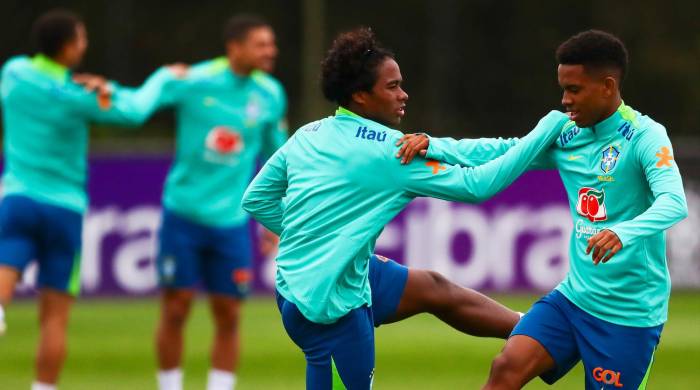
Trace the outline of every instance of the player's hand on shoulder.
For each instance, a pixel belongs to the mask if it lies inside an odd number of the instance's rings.
[[[424,133],[416,133],[412,134],[406,134],[396,142],[396,146],[400,146],[398,151],[396,157],[401,159],[401,164],[407,164],[411,162],[414,157],[418,154],[424,157],[426,155],[429,144],[429,137]]]
[[[111,99],[113,92],[112,86],[108,80],[102,76],[88,73],[77,73],[72,76],[73,81],[77,84],[82,85],[88,92],[96,92],[99,107],[104,110],[109,109],[111,105]]]
[[[188,64],[182,63],[172,63],[174,64],[169,64],[165,65],[165,68],[172,72],[175,77],[180,79],[184,79],[187,75],[189,71],[190,66]]]
[[[592,258],[594,265],[598,265],[601,261],[605,263],[611,259],[617,252],[622,249],[622,244],[618,236],[612,231],[608,229],[604,229],[589,239],[588,240],[588,246],[586,250],[586,254],[592,254]]]

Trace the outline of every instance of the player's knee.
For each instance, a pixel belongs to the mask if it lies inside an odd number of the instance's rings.
[[[173,328],[181,328],[185,325],[189,312],[189,305],[168,304],[163,311],[162,319],[165,326]]]
[[[517,363],[514,359],[506,354],[500,353],[493,361],[491,367],[490,382],[502,383],[507,382],[511,379],[518,370]]]

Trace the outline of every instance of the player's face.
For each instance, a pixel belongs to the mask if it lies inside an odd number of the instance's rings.
[[[613,92],[610,87],[610,77],[605,77],[587,72],[583,65],[565,65],[561,64],[558,68],[558,80],[559,84],[563,90],[563,94],[561,102],[570,118],[575,122],[578,127],[590,127],[604,119],[609,115],[609,109],[611,98]]]
[[[276,43],[274,31],[270,27],[264,26],[251,29],[247,34],[245,39],[240,42],[232,42],[230,48],[233,52],[234,58],[244,66],[251,69],[258,69],[269,73],[274,70],[278,50]]]
[[[87,32],[84,25],[81,23],[76,26],[76,33],[74,38],[65,44],[62,53],[66,65],[70,68],[76,67],[81,63],[88,46]]]
[[[402,78],[398,64],[394,59],[386,58],[377,68],[377,80],[369,93],[363,93],[365,115],[370,118],[388,126],[398,126],[405,113],[406,102],[408,99],[408,94],[401,88]]]

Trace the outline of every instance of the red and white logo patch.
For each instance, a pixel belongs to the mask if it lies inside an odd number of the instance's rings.
[[[243,149],[244,145],[243,140],[240,134],[231,128],[224,126],[217,126],[210,131],[205,141],[207,148],[222,154],[238,153]]]
[[[607,219],[605,203],[605,194],[603,189],[599,190],[588,187],[582,187],[578,193],[578,199],[576,209],[579,214],[588,218],[592,222],[603,221]]]

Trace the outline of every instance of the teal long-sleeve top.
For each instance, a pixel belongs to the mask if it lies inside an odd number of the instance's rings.
[[[500,158],[475,168],[464,168],[419,158],[404,166],[396,157],[396,141],[402,136],[400,132],[340,108],[335,115],[306,125],[299,129],[289,141],[271,157],[251,183],[243,197],[243,208],[267,228],[280,235],[281,240],[277,260],[276,288],[283,297],[296,305],[306,318],[316,323],[333,323],[351,310],[371,303],[371,293],[368,281],[368,262],[382,228],[415,197],[426,196],[462,202],[477,202],[492,196],[514,181],[538,155],[557,139],[567,118],[564,114],[554,111],[544,117],[532,131]]]
[[[4,132],[4,154],[5,162],[2,180],[4,195],[21,194],[40,201],[66,208],[83,213],[89,201],[85,190],[88,143],[88,127],[90,122],[99,122],[130,126],[135,126],[144,122],[153,111],[163,84],[170,78],[166,69],[156,73],[139,89],[125,88],[112,83],[113,93],[109,101],[99,101],[96,93],[86,91],[83,86],[73,83],[69,69],[40,54],[33,57],[20,56],[9,59],[3,67],[0,82]]]
[[[256,70],[249,76],[238,75],[232,71],[228,59],[221,57],[191,66],[186,77],[169,83],[163,93],[159,106],[170,106],[174,108],[176,117],[176,140],[174,160],[164,185],[163,202],[165,208],[200,224],[221,227],[242,225],[248,221],[248,216],[241,207],[242,196],[254,173],[258,159],[266,160],[287,140],[287,130],[285,118],[286,106],[286,96],[280,83],[270,75]]]
[[[611,116],[590,128],[577,128],[573,122],[568,122],[555,145],[535,161],[533,166],[557,168],[567,193],[574,225],[570,241],[569,259],[570,269],[565,278],[556,288],[576,305],[594,316],[619,325],[642,327],[655,326],[666,322],[671,283],[667,264],[665,230],[687,217],[687,206],[680,172],[673,157],[673,150],[665,128],[649,117],[641,114],[623,103]],[[431,138],[427,156],[453,164],[468,166],[478,165],[497,157],[518,143],[517,139],[487,139],[458,141],[447,138]],[[586,254],[588,238],[607,228],[617,234],[624,247],[609,262],[594,265],[591,256]]]

